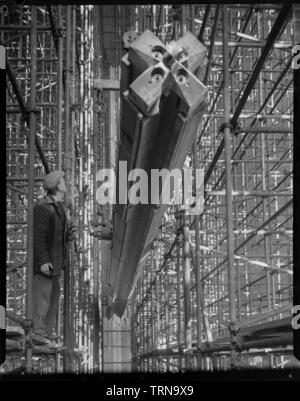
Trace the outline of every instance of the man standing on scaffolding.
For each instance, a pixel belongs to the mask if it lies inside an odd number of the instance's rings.
[[[62,270],[68,262],[68,241],[72,239],[74,228],[68,222],[67,210],[64,204],[64,199],[67,191],[64,178],[64,173],[60,171],[53,171],[46,176],[43,183],[46,194],[43,198],[39,199],[34,208],[34,240],[33,293],[33,333],[51,339],[55,339],[55,334],[56,318],[59,304],[60,286],[59,279]]]

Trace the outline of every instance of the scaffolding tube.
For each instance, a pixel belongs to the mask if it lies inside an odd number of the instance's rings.
[[[29,322],[32,322],[33,316],[33,235],[34,213],[34,150],[36,126],[36,116],[35,112],[36,92],[37,50],[37,8],[32,5],[31,12],[30,46],[31,64],[31,93],[30,100],[29,147],[28,151],[29,155],[28,162],[28,198],[27,221],[27,283],[26,281],[27,300],[26,317]],[[31,338],[32,326],[27,326],[27,333],[25,363],[26,373],[31,373],[32,369],[32,351]]]

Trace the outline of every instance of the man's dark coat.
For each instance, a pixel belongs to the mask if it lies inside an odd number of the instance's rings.
[[[66,210],[63,203],[56,203],[50,194],[45,196],[37,201],[34,208],[34,263],[33,268],[34,274],[41,273],[40,269],[41,265],[50,262],[54,267],[53,275],[59,275],[62,268],[64,268],[68,260],[68,250],[67,246],[68,236],[68,224]]]

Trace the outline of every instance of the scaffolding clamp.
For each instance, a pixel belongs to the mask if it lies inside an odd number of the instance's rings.
[[[231,129],[234,134],[234,135],[238,135],[239,132],[241,128],[239,123],[237,121],[231,120],[230,123],[232,128]]]
[[[232,346],[235,348],[241,349],[241,339],[239,334],[240,330],[240,326],[239,324],[235,322],[236,323],[231,323],[230,322],[229,327],[231,342]]]
[[[220,132],[224,132],[226,128],[229,128],[231,132],[233,131],[233,127],[231,123],[230,122],[228,123],[224,123],[226,122],[222,123],[219,130]]]
[[[56,39],[63,38],[64,36],[64,29],[62,27],[58,27],[56,30],[55,40]]]
[[[224,132],[226,128],[229,128],[232,134],[237,135],[239,133],[240,129],[240,125],[236,122],[232,120],[230,122],[226,122],[222,123],[219,129],[219,132]]]
[[[229,327],[228,325],[230,333],[235,336],[239,333],[240,329],[240,325],[238,323],[234,322],[235,323],[229,323]]]

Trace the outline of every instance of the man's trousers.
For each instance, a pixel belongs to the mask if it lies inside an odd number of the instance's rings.
[[[58,311],[60,290],[59,275],[55,275],[51,277],[47,277],[41,274],[34,274],[33,279],[33,332],[42,335],[50,332],[55,329],[57,312]]]

